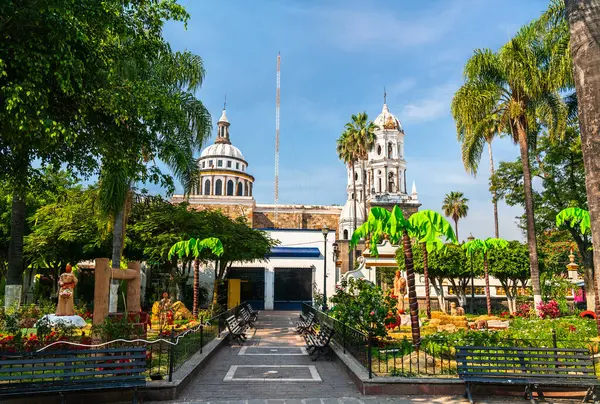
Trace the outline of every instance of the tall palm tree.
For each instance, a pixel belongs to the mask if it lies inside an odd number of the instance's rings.
[[[352,196],[354,208],[353,221],[353,226],[352,231],[354,232],[357,228],[357,213],[356,190],[355,164],[357,160],[357,146],[355,137],[346,129],[337,140],[336,148],[339,159],[341,160],[351,168],[352,184],[353,189]],[[353,250],[349,248],[349,259],[348,270],[353,270]]]
[[[188,52],[164,53],[146,72],[133,72],[144,76],[136,78],[147,80],[164,96],[163,104],[165,119],[160,124],[160,130],[148,145],[148,149],[132,150],[129,155],[122,155],[115,151],[104,155],[100,179],[100,201],[103,212],[114,219],[113,231],[112,268],[119,268],[124,243],[128,201],[131,196],[131,188],[135,182],[148,179],[146,164],[155,163],[156,158],[160,160],[172,171],[174,177],[182,183],[185,194],[189,193],[197,177],[197,164],[193,154],[202,150],[203,143],[209,138],[211,130],[210,115],[200,100],[195,98],[194,93],[201,86],[205,73],[201,58]],[[133,139],[137,126],[115,128],[115,130],[130,130]]]
[[[474,176],[476,176],[483,149],[486,142],[488,147],[490,170],[490,178],[493,178],[495,172],[492,148],[492,142],[495,137],[500,137],[505,129],[497,114],[492,114],[485,117],[475,126],[473,130],[468,130],[457,118],[457,127],[458,139],[461,144],[463,163],[467,171]],[[492,187],[492,200],[494,211],[494,221],[495,237],[499,238],[499,226],[497,196],[497,191]]]
[[[369,151],[371,151],[375,143],[375,135],[374,133],[377,127],[373,122],[369,120],[366,112],[362,112],[351,116],[351,121],[345,125],[345,131],[349,133],[353,138],[356,146],[356,159],[361,162],[361,181],[363,190],[362,194],[363,210],[363,216],[366,221],[367,215],[366,197],[367,191],[365,161],[367,161]]]
[[[462,192],[453,191],[445,196],[442,207],[443,212],[445,216],[452,218],[455,224],[455,232],[457,240],[458,238],[458,223],[459,219],[466,217],[468,212],[469,208],[467,204],[470,199],[466,198]]]
[[[467,61],[464,73],[465,83],[456,93],[452,102],[452,112],[458,127],[472,133],[480,122],[495,114],[515,143],[519,145],[523,170],[525,209],[527,221],[527,237],[530,256],[531,273],[535,304],[541,303],[538,256],[537,251],[529,155],[530,141],[535,139],[539,126],[539,114],[544,113],[544,120],[553,135],[564,132],[567,117],[566,108],[556,88],[556,78],[563,66],[556,63],[552,50],[544,41],[540,41],[538,33],[531,24],[521,29],[513,38],[496,53],[488,49],[476,50],[474,55]]]

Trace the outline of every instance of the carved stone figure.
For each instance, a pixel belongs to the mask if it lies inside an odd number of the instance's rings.
[[[59,285],[58,300],[56,315],[59,316],[73,316],[75,313],[74,308],[73,297],[74,289],[77,284],[78,280],[72,272],[72,268],[70,264],[67,265],[64,273],[60,275],[58,285]]]
[[[405,312],[405,307],[404,300],[406,293],[406,280],[401,277],[401,272],[398,270],[395,275],[394,282],[394,295],[398,301],[397,309],[400,314]]]

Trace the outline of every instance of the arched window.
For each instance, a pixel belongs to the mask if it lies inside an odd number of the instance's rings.
[[[229,196],[233,196],[234,194],[234,184],[232,180],[229,180],[227,183],[227,195]]]
[[[388,142],[388,159],[392,159],[393,149],[391,141],[389,144]]]
[[[348,238],[348,231],[346,228],[343,233],[343,239],[347,240]]]
[[[211,184],[209,179],[206,179],[204,183],[204,195],[210,195],[211,188]]]
[[[378,183],[379,189],[378,187],[378,192],[383,192],[382,186],[382,182],[380,176],[378,179]]]
[[[221,179],[217,179],[215,183],[215,190],[214,194],[217,195],[222,195],[222,181]]]
[[[239,196],[243,196],[243,190],[242,183],[240,182],[238,182],[237,186],[237,190],[236,195]]]
[[[249,196],[252,196],[252,185],[250,182],[249,187]]]
[[[249,182],[245,181],[244,192],[244,196],[248,196],[248,183]]]
[[[382,155],[382,149],[381,145],[378,145],[377,148],[377,155],[380,156]]]

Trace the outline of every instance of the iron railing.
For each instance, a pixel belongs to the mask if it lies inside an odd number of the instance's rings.
[[[334,329],[334,335],[332,339],[344,352],[351,354],[367,371],[370,377],[377,376],[422,377],[458,377],[456,362],[456,346],[462,345],[473,346],[550,348],[585,348],[590,352],[596,374],[600,375],[600,352],[598,344],[587,341],[558,340],[554,331],[549,339],[522,339],[504,338],[490,339],[476,338],[468,340],[453,341],[446,335],[424,337],[418,349],[413,345],[412,341],[406,338],[400,340],[375,338],[361,331],[346,325],[336,319],[308,304],[303,304],[302,313],[313,312],[319,324],[326,324]]]

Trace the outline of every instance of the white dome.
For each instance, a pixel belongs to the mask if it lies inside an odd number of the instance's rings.
[[[350,198],[345,204],[342,210],[340,217],[340,223],[348,223],[354,221],[354,201]],[[363,204],[356,200],[356,207],[358,211],[357,220],[357,224],[360,225],[365,221],[364,214]]]
[[[378,126],[382,129],[396,129],[403,133],[403,130],[400,122],[394,115],[390,113],[387,104],[384,104],[382,111],[374,121],[374,124]]]
[[[203,150],[200,157],[202,158],[207,157],[230,157],[240,159],[245,161],[244,157],[240,150],[236,147],[230,144],[224,143],[216,143],[211,145]]]

